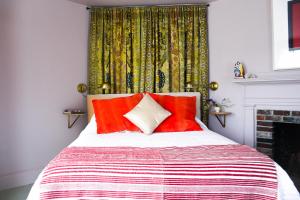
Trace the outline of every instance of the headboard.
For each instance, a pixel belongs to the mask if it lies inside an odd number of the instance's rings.
[[[108,99],[112,98],[130,96],[134,94],[98,94],[96,95],[88,95],[87,98],[87,106],[88,116],[88,120],[89,122],[94,113],[92,102],[93,99]],[[196,115],[200,120],[201,118],[201,96],[199,92],[179,92],[177,93],[159,93],[157,94],[162,95],[181,96],[196,96]]]

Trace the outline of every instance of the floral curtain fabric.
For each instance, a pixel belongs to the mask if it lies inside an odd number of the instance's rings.
[[[175,92],[186,91],[186,84],[191,83],[196,91],[201,92],[204,106],[202,110],[203,121],[207,122],[208,110],[205,101],[208,97],[208,56],[207,33],[207,6],[200,6],[149,7],[113,8],[92,8],[90,14],[89,49],[89,70],[88,79],[89,93],[94,94],[103,93],[101,87],[104,82],[110,83],[111,87],[110,93],[134,93],[147,91],[150,92]]]

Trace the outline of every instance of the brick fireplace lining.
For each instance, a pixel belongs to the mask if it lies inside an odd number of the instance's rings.
[[[300,111],[277,110],[263,110],[259,109],[258,111],[257,109],[257,117],[256,132],[257,150],[271,157],[273,157],[272,146],[273,148],[273,122],[291,123],[300,124]]]

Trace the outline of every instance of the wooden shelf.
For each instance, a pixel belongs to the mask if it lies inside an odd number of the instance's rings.
[[[210,116],[211,115],[215,116],[223,128],[225,128],[226,124],[226,116],[231,114],[231,112],[210,112]]]
[[[65,115],[67,115],[68,121],[68,128],[72,128],[73,126],[80,117],[85,115],[86,113],[87,112],[76,110],[67,110],[62,113]],[[72,123],[71,121],[71,117],[75,117],[74,121]]]

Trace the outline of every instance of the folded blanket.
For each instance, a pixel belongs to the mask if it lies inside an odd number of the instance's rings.
[[[245,145],[210,145],[206,146],[149,148],[127,147],[72,147],[66,148],[55,158],[49,163],[44,172],[40,187],[41,191],[40,198],[44,200],[49,199],[140,199],[147,200],[178,199],[182,200],[205,199],[213,200],[230,199],[238,200],[243,199],[275,200],[277,196],[277,177],[274,162],[268,157]]]

